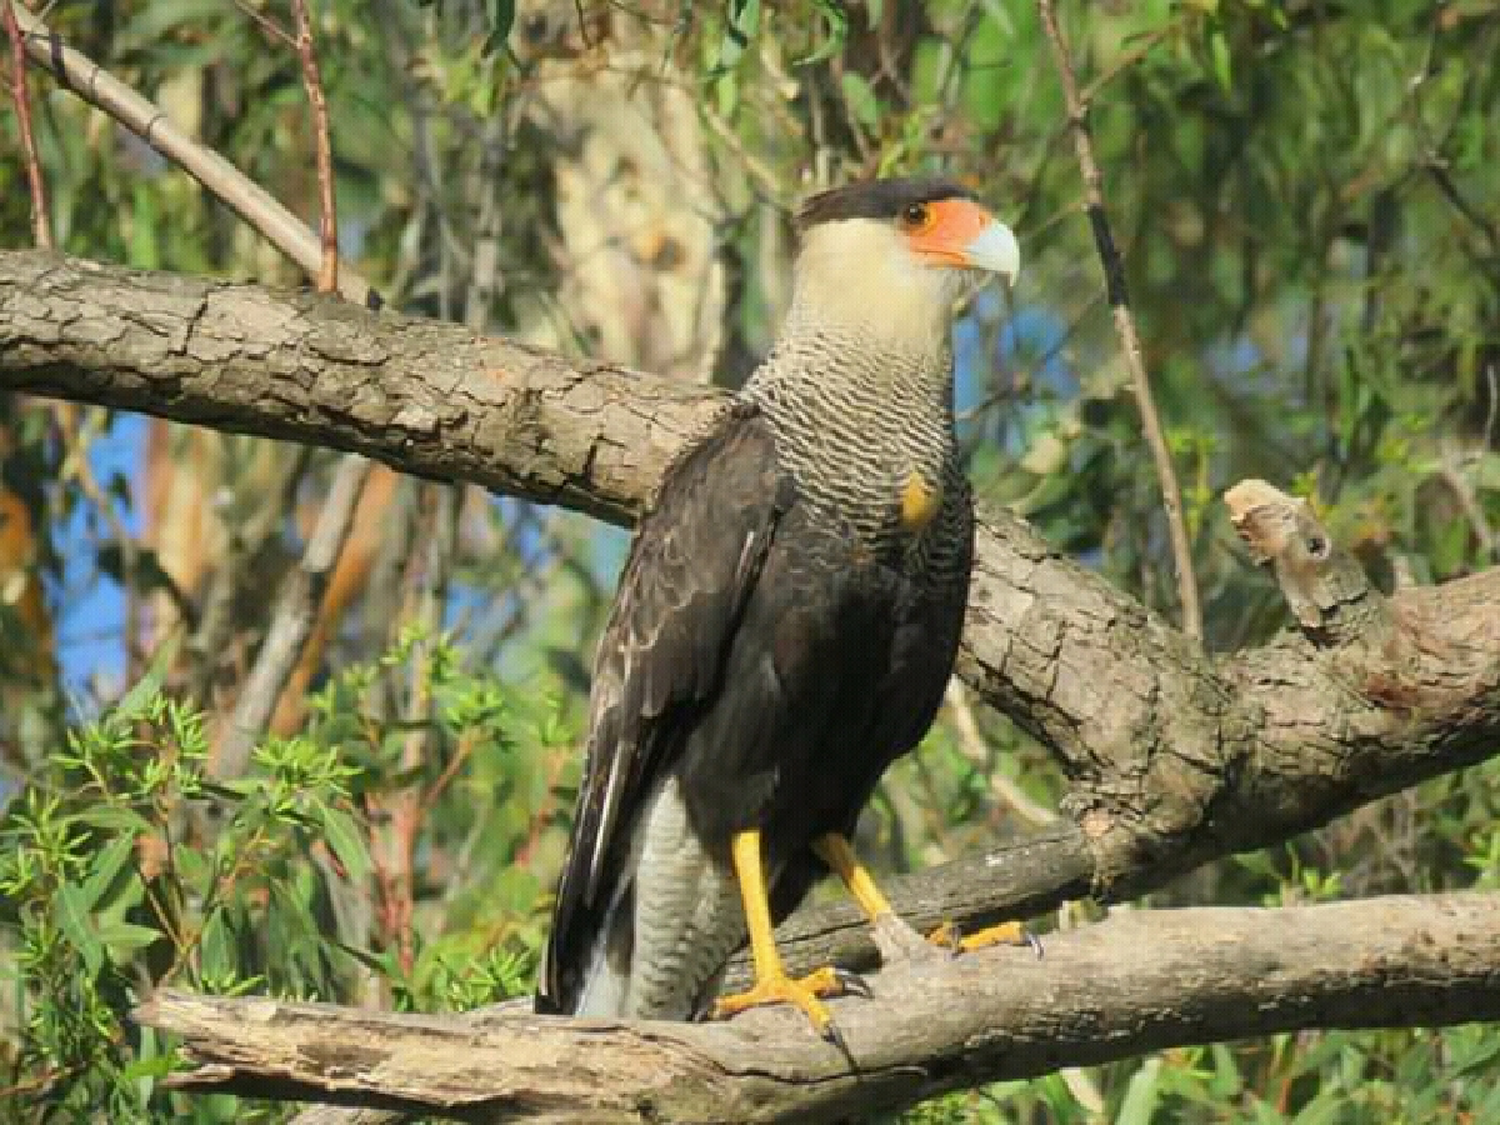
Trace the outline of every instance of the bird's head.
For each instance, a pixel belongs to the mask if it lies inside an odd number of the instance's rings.
[[[816,195],[805,204],[797,221],[802,240],[795,268],[794,304],[816,317],[896,336],[947,332],[954,304],[996,274],[1012,282],[1020,269],[1019,247],[1012,232],[960,185],[941,179],[905,178],[861,182]]]

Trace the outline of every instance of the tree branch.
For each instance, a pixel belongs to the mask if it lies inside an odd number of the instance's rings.
[[[97,107],[184,170],[314,278],[324,269],[324,245],[299,218],[215,151],[204,146],[178,128],[159,107],[62,40],[37,16],[23,7],[14,11],[31,63],[51,74],[62,86]],[[381,299],[360,275],[345,265],[336,270],[337,290],[349,301],[378,307]]]
[[[316,524],[300,560],[282,580],[268,630],[235,707],[232,720],[210,759],[211,770],[217,778],[230,779],[244,775],[254,750],[264,736],[273,713],[310,638],[332,574],[347,541],[357,505],[372,468],[369,460],[346,454],[335,471]]]
[[[885,971],[870,979],[875,998],[834,1002],[850,1057],[810,1036],[794,1012],[763,1009],[720,1024],[637,1023],[540,1017],[507,1009],[477,1022],[254,999],[219,999],[164,992],[136,1012],[139,1022],[185,1037],[184,1055],[200,1067],[170,1080],[179,1087],[437,1113],[473,1121],[594,1122],[827,1121],[905,1105],[946,1090],[1048,1073],[1066,1064],[1094,1064],[1170,1047],[1315,1027],[1431,1026],[1500,1018],[1500,894],[1395,897],[1281,909],[1223,908],[1122,912],[1101,923],[1053,937],[1043,960],[1011,947]]]
[[[178,421],[360,453],[417,476],[478,483],[494,491],[569,507],[618,523],[627,522],[686,439],[708,426],[726,400],[722,391],[658,380],[610,365],[574,363],[541,349],[476,334],[460,326],[387,314],[377,316],[329,298],[114,267],[32,252],[0,253],[0,380],[8,387],[154,414]]]
[[[1379,597],[1329,539],[1323,559],[1289,555],[1278,573],[1312,584],[1315,614],[1265,646],[1226,657],[1212,656],[1109,583],[1057,553],[1013,514],[984,509],[959,673],[979,697],[1011,716],[1050,748],[1070,776],[1069,819],[1045,833],[897,883],[894,902],[916,920],[978,924],[1052,906],[1088,891],[1107,898],[1137,894],[1210,859],[1284,840],[1375,798],[1500,751],[1500,568],[1452,583]],[[714,421],[727,399],[723,393],[475,335],[463,327],[366,311],[315,296],[121,269],[29,251],[0,253],[0,386],[353,451],[424,476],[463,481],[625,522],[647,499],[669,459]],[[852,912],[825,908],[793,918],[793,965],[826,960],[832,951],[856,965],[873,963],[874,950]],[[1334,571],[1358,585],[1329,599]]]
[[[40,249],[49,250],[54,246],[44,180],[32,129],[32,121],[26,83],[26,50],[25,41],[14,7],[21,0],[4,0],[3,19],[6,34],[11,46],[11,97],[17,120],[31,201],[34,244]]]
[[[1202,615],[1191,546],[1184,523],[1181,491],[1144,363],[1139,336],[1129,302],[1124,263],[1112,233],[1103,192],[1103,178],[1095,159],[1087,122],[1088,102],[1081,96],[1065,38],[1058,23],[1052,0],[1038,0],[1038,12],[1053,54],[1068,111],[1068,118],[1074,137],[1076,156],[1085,187],[1087,212],[1105,276],[1106,290],[1147,442],[1151,452],[1163,498],[1176,573],[1183,631],[1192,638],[1202,639]]]

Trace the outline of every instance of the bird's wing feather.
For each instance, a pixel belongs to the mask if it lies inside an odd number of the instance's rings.
[[[722,680],[725,656],[780,519],[791,502],[791,484],[779,471],[769,427],[750,407],[736,407],[715,430],[668,469],[652,510],[641,520],[625,564],[614,606],[597,652],[590,706],[590,734],[571,847],[560,882],[539,1004],[570,1011],[616,885],[626,874],[633,824],[646,798],[674,764],[696,712],[712,699]]]

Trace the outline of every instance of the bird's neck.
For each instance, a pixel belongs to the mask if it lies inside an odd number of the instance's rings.
[[[806,498],[836,512],[859,532],[881,537],[893,532],[892,520],[908,483],[924,482],[937,498],[952,489],[958,468],[954,430],[952,355],[946,332],[896,342],[857,323],[802,320],[794,306],[784,333],[765,362],[753,374],[740,394],[760,407],[776,435],[778,455]]]

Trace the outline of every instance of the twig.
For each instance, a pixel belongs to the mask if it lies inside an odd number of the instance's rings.
[[[257,10],[246,0],[235,0],[235,6],[246,16],[259,25],[270,38],[290,49],[297,50],[298,40],[267,15]]]
[[[26,58],[25,43],[15,12],[15,0],[5,0],[4,7],[5,28],[11,47],[11,96],[17,117],[20,136],[25,159],[31,201],[34,243],[38,249],[49,250],[54,248],[44,180],[35,144],[26,81]]]
[[[305,444],[293,444],[287,456],[278,458],[270,479],[258,482],[260,495],[249,515],[228,523],[228,535],[220,564],[216,567],[198,603],[198,620],[186,649],[193,663],[186,694],[201,703],[211,698],[211,686],[222,667],[237,627],[236,607],[255,581],[255,567],[266,558],[269,545],[282,532],[286,512],[292,510],[299,485],[310,467],[313,449]]]
[[[188,174],[314,278],[321,272],[322,246],[320,239],[296,216],[216,152],[204,146],[177,128],[160,108],[68,45],[37,16],[22,7],[14,13],[25,38],[26,51],[34,64],[55,76],[65,87],[131,131]],[[365,279],[346,266],[339,273],[337,291],[350,301],[376,308],[383,302]]]
[[[955,727],[967,757],[976,768],[983,770],[988,765],[989,749],[980,731],[968,691],[957,677],[950,680],[945,697],[951,709]],[[988,772],[988,784],[993,795],[1024,819],[1040,827],[1048,826],[1059,820],[1059,814],[1033,800],[1017,785],[996,769]]]
[[[1202,615],[1190,544],[1184,521],[1180,488],[1145,369],[1139,336],[1130,307],[1123,259],[1115,243],[1106,210],[1100,171],[1094,155],[1087,124],[1087,103],[1081,98],[1067,46],[1055,14],[1053,0],[1037,0],[1038,9],[1058,70],[1074,138],[1076,154],[1085,185],[1086,208],[1105,275],[1107,293],[1147,439],[1153,457],[1165,507],[1176,572],[1183,631],[1195,640],[1202,637]]]
[[[1484,236],[1492,251],[1500,251],[1500,226],[1484,215],[1462,192],[1450,174],[1445,163],[1435,151],[1423,158],[1422,166],[1444,197],[1466,220]]]
[[[1464,513],[1487,559],[1492,562],[1500,557],[1500,538],[1491,525],[1472,483],[1464,473],[1461,454],[1455,443],[1444,441],[1441,445],[1438,474],[1453,493]]]
[[[400,790],[378,800],[389,812],[385,827],[372,838],[372,852],[385,852],[380,888],[383,938],[396,946],[402,970],[411,973],[415,955],[412,926],[415,907],[416,852],[429,804],[420,776],[429,752],[433,701],[433,647],[439,643],[457,533],[459,486],[427,483],[420,486],[418,504],[427,501],[417,520],[417,544],[406,584],[410,600],[400,620],[414,623],[423,637],[413,648],[409,662],[406,706],[403,721],[408,730],[400,755],[399,773],[419,778]]]
[[[213,761],[213,772],[220,778],[234,778],[244,773],[252,748],[263,732],[312,629],[329,577],[348,534],[354,511],[372,464],[357,455],[346,455],[339,463],[331,488],[301,562],[283,581],[272,621],[259,655],[237,703],[233,719]]]
[[[320,221],[321,261],[317,276],[317,286],[320,292],[331,293],[337,290],[338,264],[337,222],[330,136],[326,99],[321,81],[313,39],[307,0],[293,0],[292,5],[297,28],[296,44],[315,127],[316,157],[320,194]]]

